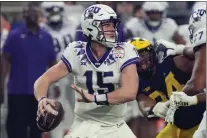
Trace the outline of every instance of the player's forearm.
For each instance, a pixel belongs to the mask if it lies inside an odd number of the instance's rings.
[[[114,91],[110,93],[108,93],[108,100],[109,104],[119,104],[132,101],[136,99],[136,96],[138,87],[137,85],[132,88],[123,88],[123,87]]]
[[[37,100],[38,101],[43,97],[47,97],[47,91],[49,86],[49,82],[48,82],[47,78],[46,78],[42,76],[41,77],[37,79],[34,85],[34,93],[35,97]]]
[[[206,92],[202,93],[197,95],[198,104],[201,103],[205,103],[206,101]]]
[[[184,56],[193,60],[194,60],[195,55],[192,47],[187,46],[187,48],[186,46],[183,50],[183,54]]]
[[[186,93],[187,95],[191,96],[196,95],[200,93],[203,93],[203,88],[205,88],[199,85],[201,84],[195,84],[196,81],[191,79],[186,83],[186,84],[183,89],[182,91]]]

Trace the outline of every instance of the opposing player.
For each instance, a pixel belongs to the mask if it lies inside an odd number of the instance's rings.
[[[169,41],[173,41],[177,43],[178,44],[185,44],[185,42],[182,37],[178,34],[177,29],[178,31],[178,27],[176,23],[173,19],[169,18],[166,17],[168,4],[165,2],[150,2],[146,1],[148,2],[144,2],[142,8],[144,12],[144,19],[139,19],[135,17],[128,21],[125,26],[128,33],[129,33],[133,36],[130,37],[139,37],[148,39],[153,45],[157,42],[155,41],[159,39],[164,39]]]
[[[51,108],[50,104],[53,104],[53,100],[46,97],[49,85],[58,80],[66,76],[70,73],[73,73],[75,77],[75,84],[71,86],[81,94],[76,93],[76,98],[78,98],[75,107],[75,117],[74,122],[70,131],[64,138],[77,137],[102,137],[109,138],[113,137],[126,138],[135,138],[135,136],[124,121],[123,116],[126,110],[126,103],[135,99],[138,88],[138,77],[136,69],[136,65],[139,59],[136,51],[130,43],[117,43],[117,25],[119,21],[116,14],[113,9],[105,5],[99,4],[91,6],[84,11],[81,18],[81,23],[84,35],[88,38],[88,43],[79,41],[70,43],[63,53],[61,61],[46,72],[36,81],[34,87],[36,99],[39,101],[38,116],[44,115],[44,111],[50,112],[54,114],[59,114]],[[88,103],[81,103],[86,102]]]
[[[74,39],[76,31],[76,24],[75,24],[71,21],[67,21],[67,18],[63,15],[65,15],[64,12],[65,6],[64,2],[43,2],[41,6],[43,10],[43,14],[45,15],[47,20],[46,22],[43,26],[44,29],[50,33],[53,38],[54,42],[55,49],[57,53],[57,61],[61,60],[61,55],[64,50],[70,42],[74,41]],[[73,76],[72,74],[62,79],[57,83],[56,83],[54,87],[59,86],[61,92],[58,94],[59,91],[53,91],[56,89],[50,89],[50,94],[52,98],[56,97],[63,105],[64,103],[64,110],[66,113],[64,117],[64,119],[58,127],[50,133],[50,134],[52,138],[63,137],[64,133],[64,132],[68,130],[72,124],[74,115],[75,97],[74,92],[69,91],[73,91],[70,86],[73,82]]]
[[[145,110],[141,105],[141,108],[145,116],[149,119],[151,119],[157,116],[164,118],[168,110],[169,102],[167,102],[173,91],[177,90],[178,91],[182,89],[186,82],[190,79],[193,66],[193,61],[183,56],[171,56],[163,59],[163,55],[164,55],[167,49],[161,45],[160,45],[155,49],[149,41],[145,39],[133,38],[131,42],[137,50],[140,56],[140,62],[137,67],[139,76],[139,89],[138,93],[137,100],[142,105],[146,103],[149,105],[145,107]],[[191,138],[201,121],[203,112],[205,111],[205,104],[201,104],[203,105],[198,105],[186,108],[181,108],[176,112],[175,119],[175,124],[169,124],[158,134],[157,138]],[[148,102],[140,99],[148,99],[150,98],[152,102]]]
[[[201,103],[205,103],[206,101],[206,93],[204,89],[205,89],[206,85],[206,6],[202,6],[204,7],[199,7],[195,10],[194,11],[190,17],[189,23],[190,39],[191,43],[192,43],[191,47],[181,47],[163,40],[160,40],[159,43],[165,45],[168,49],[166,56],[172,55],[181,54],[185,55],[189,57],[190,56],[195,58],[195,62],[192,75],[190,79],[187,83],[184,88],[180,94],[173,93],[171,97],[172,109],[174,104],[177,106],[192,106]],[[202,122],[199,128],[196,132],[193,137],[196,138],[202,138],[206,137],[206,113],[205,111],[204,116]],[[166,120],[173,123],[173,114],[169,113]]]

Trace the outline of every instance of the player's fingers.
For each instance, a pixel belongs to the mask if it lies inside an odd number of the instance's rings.
[[[40,117],[40,112],[38,108],[37,113],[37,117]]]
[[[47,106],[48,102],[48,100],[44,99],[43,99],[41,104],[42,104],[43,107],[41,108],[45,108]]]
[[[52,108],[50,104],[47,104],[47,106],[45,108],[46,111],[52,113],[54,115],[58,115],[58,112],[53,109]]]
[[[77,101],[80,102],[84,102],[84,100],[80,98],[78,98]]]
[[[156,113],[156,116],[163,118],[166,118],[164,116],[159,113]]]
[[[175,51],[174,51],[170,49],[167,50],[167,54],[168,56],[171,55],[175,55]]]
[[[55,100],[49,99],[47,99],[47,103],[48,103],[53,106],[55,106]],[[47,106],[47,105],[46,104],[46,106]]]
[[[45,109],[43,108],[41,109],[40,110],[40,115],[44,116],[45,114]]]
[[[81,92],[76,85],[72,84],[71,87],[77,92],[81,94]]]
[[[83,99],[87,100],[87,98],[85,94],[81,88],[81,95],[83,98]]]
[[[44,108],[43,105],[42,101],[41,103],[39,103],[38,107],[38,111],[41,116],[41,114],[44,115],[44,113],[42,113],[42,112]]]

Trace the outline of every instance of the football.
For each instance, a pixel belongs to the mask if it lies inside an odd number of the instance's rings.
[[[57,114],[59,115],[54,115],[51,113],[46,113],[46,115],[44,116],[40,116],[37,120],[37,125],[40,130],[44,132],[48,132],[52,130],[58,126],[62,120],[64,115],[64,110],[62,104],[60,102],[56,101],[55,104],[55,106],[50,106],[59,113]]]

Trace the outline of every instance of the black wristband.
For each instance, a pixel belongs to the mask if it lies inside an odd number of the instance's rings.
[[[107,93],[104,94],[94,95],[95,101],[96,104],[99,105],[109,105],[108,98],[108,97]]]
[[[43,96],[43,98],[42,96],[38,102],[38,103],[43,99],[48,97]]]

